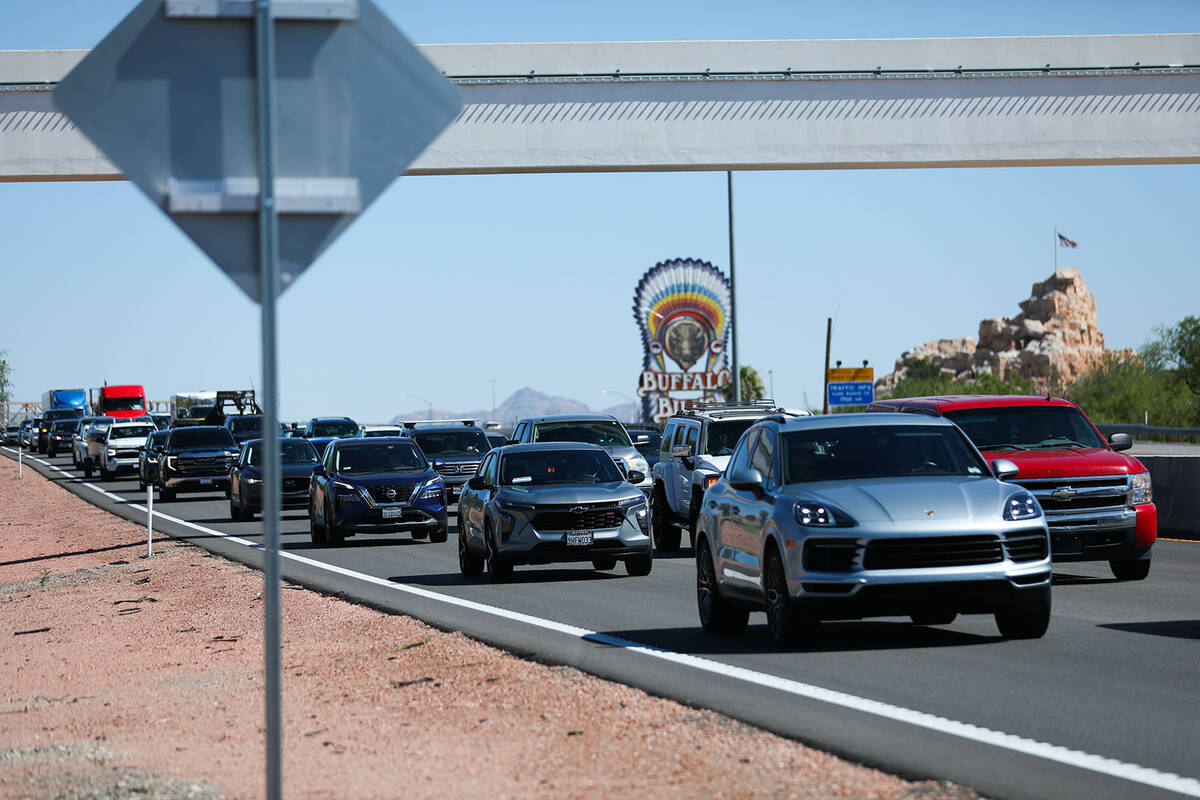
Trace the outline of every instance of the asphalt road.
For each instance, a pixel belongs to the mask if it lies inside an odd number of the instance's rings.
[[[1200,658],[1200,542],[1159,541],[1151,574],[1145,582],[1115,583],[1105,563],[1065,564],[1055,570],[1054,613],[1048,635],[1036,641],[1001,640],[990,617],[961,617],[952,625],[928,629],[897,619],[825,624],[810,646],[782,653],[769,646],[761,613],[743,638],[710,638],[700,630],[696,614],[692,552],[657,558],[650,577],[595,572],[589,565],[518,567],[512,584],[496,585],[458,575],[455,532],[445,544],[414,542],[407,536],[355,537],[338,550],[310,544],[305,513],[284,512],[283,573],[288,580],[418,618],[547,662],[564,663],[694,705],[706,707],[904,776],[954,780],[995,798],[1076,798],[1200,797]],[[261,565],[261,522],[229,522],[227,500],[216,492],[155,505],[157,533],[183,538],[244,563]],[[71,470],[69,456],[33,463],[37,469],[92,503],[144,524],[144,496],[133,481],[86,482]],[[114,559],[136,556],[126,547],[114,549]]]

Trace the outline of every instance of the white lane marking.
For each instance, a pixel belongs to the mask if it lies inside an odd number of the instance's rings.
[[[991,729],[907,708],[687,654],[661,649],[575,626],[391,581],[287,552],[280,552],[282,558],[375,585],[594,642],[617,647],[719,676],[889,719],[942,733],[1188,796],[1200,798],[1200,780]],[[182,526],[258,550],[264,550],[263,545],[165,514],[157,515]],[[84,485],[123,503],[125,499],[89,483]],[[145,511],[144,507],[125,503],[138,510]],[[57,467],[52,467],[65,474],[71,474]]]

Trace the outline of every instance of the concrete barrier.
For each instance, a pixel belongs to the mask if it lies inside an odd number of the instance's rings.
[[[1158,512],[1158,532],[1161,537],[1176,538],[1200,539],[1200,456],[1138,455],[1138,459],[1145,464],[1151,474],[1154,501]]]

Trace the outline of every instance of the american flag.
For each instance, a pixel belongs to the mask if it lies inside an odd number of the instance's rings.
[[[1078,243],[1065,236],[1060,233],[1057,233],[1059,246],[1069,248],[1074,248],[1078,247]]]

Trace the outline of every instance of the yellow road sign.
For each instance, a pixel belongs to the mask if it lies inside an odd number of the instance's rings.
[[[827,370],[827,381],[832,383],[835,382],[873,382],[873,368],[869,367],[859,367],[857,368],[831,368]]]

